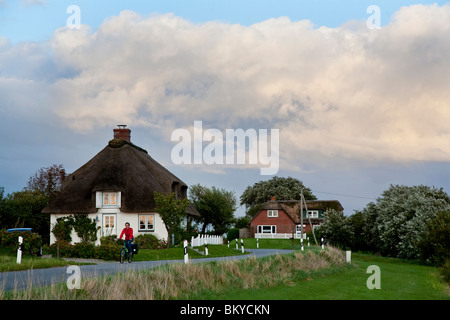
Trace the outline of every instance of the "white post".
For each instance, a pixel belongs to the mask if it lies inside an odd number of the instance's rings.
[[[346,251],[346,261],[347,263],[351,263],[351,251]]]
[[[227,245],[229,249],[229,239],[228,241],[228,244]]]
[[[17,264],[21,264],[22,252],[22,248],[23,238],[24,237],[20,236],[18,237],[19,247],[18,245],[17,259]]]
[[[241,248],[243,254],[244,252],[244,246],[243,239],[241,239]]]
[[[321,248],[324,249],[324,240],[322,236],[321,241]]]
[[[236,237],[235,241],[236,245],[236,250],[238,250],[238,240]]]
[[[310,244],[309,237],[307,237],[308,246],[310,246]]]
[[[304,251],[303,240],[302,238],[300,239],[301,243],[301,250]]]
[[[208,252],[208,244],[206,239],[205,242],[205,255],[208,256],[209,255]]]
[[[187,240],[184,240],[184,262],[187,264],[189,262],[188,253],[188,244]]]
[[[259,239],[257,237],[257,248],[259,248]]]
[[[195,247],[194,246],[194,238],[192,235],[191,240],[191,248]]]

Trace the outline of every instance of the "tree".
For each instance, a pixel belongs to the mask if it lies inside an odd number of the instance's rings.
[[[82,242],[87,243],[94,243],[97,239],[97,233],[100,228],[97,224],[95,220],[89,218],[87,214],[78,213],[74,215],[71,219],[73,228]]]
[[[427,221],[424,237],[419,241],[418,245],[420,252],[420,258],[424,261],[429,260],[437,266],[442,266],[446,261],[450,259],[450,211],[439,212],[435,219]]]
[[[47,205],[48,199],[44,194],[38,191],[33,191],[24,189],[23,191],[12,193],[3,198],[0,210],[1,222],[1,227],[4,228],[27,227],[32,227],[42,236],[45,243],[48,243],[50,230],[49,227],[49,215],[45,215],[41,213],[42,209]]]
[[[193,205],[201,215],[200,219],[198,219],[203,225],[201,233],[205,233],[206,227],[210,224],[213,226],[215,234],[224,234],[234,222],[234,218],[233,214],[236,209],[236,198],[234,192],[216,188],[215,187],[209,188],[197,184],[190,187],[189,196]]]
[[[259,207],[274,197],[281,200],[300,200],[300,194],[302,189],[305,200],[317,200],[316,195],[315,197],[310,189],[305,187],[300,180],[290,177],[285,178],[276,176],[271,179],[266,181],[260,181],[251,186],[247,187],[240,197],[240,204],[246,206],[246,214],[249,218],[253,218],[254,213],[259,212],[258,207]]]
[[[370,247],[374,250],[380,251],[384,255],[392,256],[409,259],[415,259],[419,258],[420,252],[418,244],[425,235],[427,222],[436,219],[439,212],[450,211],[450,197],[442,189],[432,188],[423,185],[408,187],[410,186],[391,185],[390,188],[383,192],[381,197],[377,199],[376,203],[369,203],[367,207],[363,209],[364,221],[364,235]]]
[[[167,244],[167,248],[169,247],[171,234],[179,228],[182,221],[186,216],[186,208],[189,204],[189,200],[185,199],[175,199],[175,194],[173,193],[165,195],[156,191],[154,193],[154,198],[156,205],[155,209],[159,214],[165,225],[168,235]]]
[[[28,190],[39,191],[46,195],[49,199],[56,195],[60,190],[62,186],[62,183],[66,176],[65,170],[61,164],[57,165],[55,164],[50,167],[45,167],[38,170],[34,175],[29,178],[26,189]]]
[[[337,247],[346,248],[350,247],[353,241],[354,237],[354,232],[352,227],[348,220],[344,215],[343,212],[332,209],[328,209],[324,214],[323,222],[320,226],[319,232],[332,244]]]

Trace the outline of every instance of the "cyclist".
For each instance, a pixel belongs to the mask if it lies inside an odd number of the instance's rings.
[[[131,243],[134,241],[133,230],[130,226],[130,223],[128,222],[125,223],[125,228],[123,229],[119,239],[122,239],[122,237],[125,233],[125,244],[129,253],[130,253],[132,252]]]

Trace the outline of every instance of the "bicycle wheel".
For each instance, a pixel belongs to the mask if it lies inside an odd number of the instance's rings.
[[[127,252],[126,254],[126,249],[124,248],[122,248],[120,254],[120,263],[123,263],[125,260],[126,256]]]

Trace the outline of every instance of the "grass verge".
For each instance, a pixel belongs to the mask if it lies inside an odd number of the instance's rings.
[[[62,259],[48,258],[43,259],[38,257],[26,256],[22,257],[21,264],[17,264],[17,259],[15,256],[7,255],[0,255],[0,272],[17,271],[33,269],[39,269],[57,267],[61,267],[69,265],[82,265],[88,263],[82,263],[71,261],[67,261]]]
[[[37,299],[68,300],[80,299],[93,300],[142,300],[153,299],[157,300],[176,299],[203,299],[213,294],[218,295],[232,288],[236,290],[267,288],[291,283],[300,277],[307,277],[309,273],[322,269],[327,269],[339,266],[346,267],[343,253],[333,248],[317,252],[313,251],[297,252],[293,254],[278,255],[257,259],[253,256],[243,260],[229,260],[209,263],[175,264],[166,265],[153,269],[142,271],[134,271],[103,277],[82,279],[80,290],[69,290],[63,283],[44,288],[38,288],[30,290],[9,292],[4,294],[3,299],[22,299],[33,300]]]

